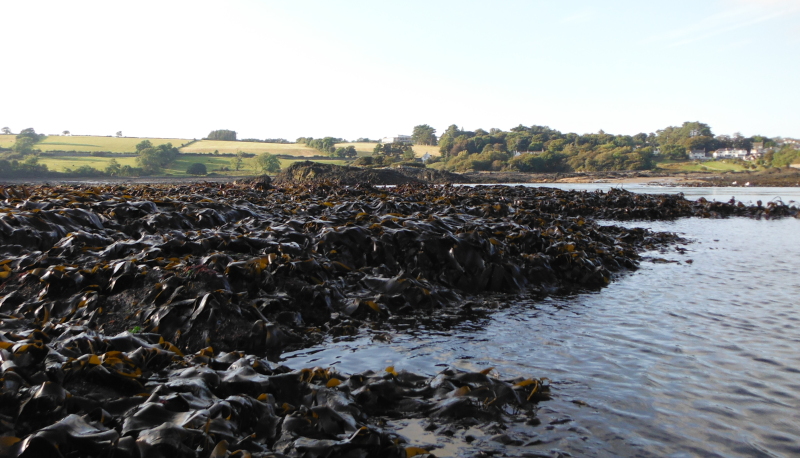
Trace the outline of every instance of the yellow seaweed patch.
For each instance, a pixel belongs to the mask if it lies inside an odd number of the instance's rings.
[[[418,447],[405,447],[406,457],[410,458],[419,455],[427,454],[428,450]]]

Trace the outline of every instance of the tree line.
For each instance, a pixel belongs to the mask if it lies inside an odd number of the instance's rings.
[[[345,142],[343,138],[327,137],[314,139],[313,137],[299,137],[295,142],[299,144],[304,144],[319,151],[324,155],[336,158],[353,158],[357,156],[356,148],[352,145],[336,147],[336,144]]]
[[[412,138],[415,144],[438,144],[441,157],[433,160],[443,162],[442,168],[455,171],[476,170],[510,170],[528,172],[606,171],[635,170],[645,170],[655,168],[657,160],[688,160],[688,153],[693,150],[711,151],[722,148],[751,149],[755,143],[760,143],[765,147],[776,146],[775,140],[759,135],[747,138],[737,133],[732,136],[714,135],[708,125],[700,122],[686,122],[679,126],[670,126],[652,133],[640,133],[633,135],[614,135],[601,131],[589,134],[564,133],[546,126],[533,125],[528,127],[521,124],[507,131],[498,129],[466,131],[453,124],[445,130],[436,142],[432,143],[431,137],[435,138],[435,130],[425,124],[414,127]],[[768,153],[763,160],[763,165],[784,166],[800,158],[800,152],[788,144],[776,152]]]

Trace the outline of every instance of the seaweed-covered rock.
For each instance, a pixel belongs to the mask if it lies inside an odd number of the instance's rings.
[[[639,251],[678,240],[674,235],[596,223],[593,219],[667,219],[688,216],[798,217],[798,209],[776,202],[750,207],[736,203],[690,202],[679,196],[646,196],[618,190],[591,193],[538,188],[405,185],[388,188],[337,185],[324,180],[302,185],[261,186],[257,183],[135,186],[0,187],[0,418],[0,456],[58,456],[222,456],[240,450],[256,456],[404,456],[403,439],[371,422],[375,418],[433,418],[440,422],[504,420],[507,405],[520,415],[532,415],[531,405],[548,396],[544,379],[502,380],[487,374],[446,370],[431,379],[388,368],[385,372],[345,375],[318,368],[295,371],[269,363],[284,350],[318,343],[327,336],[355,335],[367,324],[391,325],[395,319],[444,321],[474,314],[485,294],[533,293],[604,287],[618,271],[636,268]]]
[[[354,186],[359,184],[382,185],[396,185],[412,183],[422,183],[420,179],[402,173],[397,169],[372,169],[334,165],[308,161],[294,163],[280,173],[276,178],[275,182],[280,185],[296,183],[323,182],[329,182],[344,185]]]

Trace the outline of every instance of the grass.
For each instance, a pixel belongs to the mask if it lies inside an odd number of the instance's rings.
[[[191,176],[186,173],[187,168],[194,163],[203,163],[209,173],[216,173],[228,176],[250,176],[258,173],[254,158],[244,159],[241,168],[238,172],[232,169],[231,158],[211,156],[207,154],[181,154],[176,161],[163,170],[161,175],[166,174],[178,177]],[[76,156],[74,157],[41,157],[38,163],[46,165],[50,171],[64,172],[67,168],[74,170],[83,166],[89,166],[102,171],[109,165],[111,160],[115,159],[121,166],[128,165],[136,167],[136,157],[106,157]],[[304,158],[296,159],[280,159],[281,167],[285,168],[295,162],[307,160]],[[335,159],[316,160],[316,161],[336,165],[346,165],[347,161]],[[232,170],[226,171],[215,171],[226,167]]]
[[[206,140],[201,140],[186,147],[180,148],[181,153],[207,154],[216,151],[220,153],[233,153],[242,152],[256,154],[260,154],[266,152],[277,155],[289,155],[303,157],[308,157],[322,154],[318,151],[303,144],[296,144],[292,143],[288,144],[270,143]]]
[[[375,147],[378,144],[375,142],[351,142],[346,143],[337,143],[335,147],[346,147],[351,145],[355,147],[359,157],[364,156],[371,156]],[[438,146],[413,145],[413,150],[416,157],[420,157],[427,153],[433,156],[439,156],[440,154]]]
[[[74,170],[82,166],[89,166],[99,170],[104,170],[109,164],[112,159],[116,159],[121,166],[125,165],[136,166],[135,157],[120,157],[116,158],[108,157],[78,156],[72,157],[40,157],[39,163],[47,166],[48,170],[60,172],[64,172],[68,168]]]
[[[148,140],[155,146],[162,144],[171,143],[175,146],[179,146],[192,140],[185,139],[143,138],[80,136],[52,136],[47,138],[42,142],[37,143],[35,147],[43,151],[70,151],[83,152],[108,151],[113,153],[136,152],[135,146],[144,140]]]
[[[68,151],[85,152],[106,151],[114,153],[135,152],[135,145],[144,140],[150,140],[155,147],[160,144],[171,143],[183,153],[190,154],[205,154],[217,151],[221,153],[231,153],[242,152],[256,154],[267,152],[278,155],[288,155],[302,157],[321,155],[319,151],[305,145],[292,143],[286,144],[272,143],[201,140],[185,147],[179,146],[192,140],[185,139],[109,137],[95,136],[79,136],[49,136],[42,142],[38,143],[35,147],[43,151]],[[359,156],[367,156],[371,155],[377,143],[373,142],[365,143],[338,143],[335,147],[355,146]],[[418,158],[427,153],[437,157],[439,154],[438,146],[413,145],[413,150]],[[0,147],[9,148],[14,144],[16,135],[0,135]]]
[[[746,168],[741,163],[725,161],[705,161],[697,163],[693,162],[662,162],[658,164],[659,168],[664,170],[678,172],[701,172],[705,171],[712,172],[739,171],[752,170]]]
[[[297,159],[280,159],[281,167],[285,168],[296,162],[306,160],[311,157],[321,155],[319,151],[302,144],[289,144],[200,140],[188,146],[179,148],[181,154],[175,162],[163,170],[163,174],[179,177],[185,177],[187,168],[194,163],[204,163],[208,172],[231,176],[246,176],[258,173],[254,158],[245,159],[240,170],[214,171],[224,168],[232,169],[230,157],[215,157],[208,154],[216,151],[223,153],[235,153],[240,151],[257,155],[266,152],[277,155],[293,156]],[[36,148],[45,151],[66,151],[85,152],[106,151],[114,153],[126,153],[135,151],[135,145],[146,139],[151,141],[154,146],[167,143],[177,146],[192,141],[185,139],[140,138],[86,136],[49,136],[44,141],[37,144]],[[121,166],[128,165],[136,167],[136,157],[57,156],[59,157],[40,157],[39,162],[47,166],[49,170],[63,172],[69,169],[75,170],[83,166],[88,166],[103,171],[114,158]],[[359,156],[370,156],[377,143],[339,143],[337,147],[355,146]],[[427,152],[433,155],[439,155],[437,146],[413,146],[415,153],[419,158]],[[10,147],[14,144],[16,135],[0,135],[0,147]],[[338,159],[313,159],[317,162],[338,165],[348,165],[349,161]]]
[[[44,151],[65,151],[88,152],[105,151],[115,153],[136,152],[135,145],[144,140],[149,140],[156,146],[162,144],[171,143],[177,147],[192,140],[184,139],[148,138],[124,137],[80,136],[48,136],[45,140],[36,144],[34,148]],[[0,146],[7,148],[12,146],[16,140],[16,135],[0,135]]]
[[[10,148],[15,142],[15,135],[8,135],[0,134],[0,147],[5,148]]]
[[[302,157],[324,155],[319,151],[306,145],[293,143],[287,144],[251,142],[243,142],[208,140],[202,140],[185,147],[180,148],[181,153],[191,153],[204,154],[216,152],[223,153],[235,153],[240,151],[245,153],[260,154],[266,152],[277,155],[288,155]],[[371,142],[367,143],[353,142],[335,144],[336,147],[354,146],[359,156],[371,156],[377,143]],[[439,156],[438,146],[425,146],[415,145],[413,148],[418,158],[427,152],[433,155]]]

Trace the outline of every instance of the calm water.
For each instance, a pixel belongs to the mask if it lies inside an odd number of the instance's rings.
[[[640,270],[624,275],[602,291],[535,302],[521,299],[481,322],[466,322],[447,332],[418,329],[385,344],[368,336],[285,355],[287,366],[333,365],[345,373],[382,368],[388,365],[432,375],[450,365],[473,371],[493,367],[502,377],[533,376],[553,379],[554,399],[541,404],[542,426],[512,426],[508,434],[528,442],[538,440],[542,443],[525,447],[507,447],[501,451],[509,456],[562,451],[575,456],[800,456],[800,245],[800,221],[793,219],[770,221],[742,219],[706,220],[689,218],[672,222],[630,223],[658,230],[678,232],[691,241],[683,254],[673,247],[664,252],[646,254]],[[682,192],[719,200],[752,198],[767,201],[776,196],[800,201],[800,189],[750,188],[746,197],[739,197],[741,188],[645,188],[645,192]],[[440,456],[469,454],[485,445],[478,440],[469,447],[452,447],[434,452]],[[720,194],[702,194],[706,189]]]

